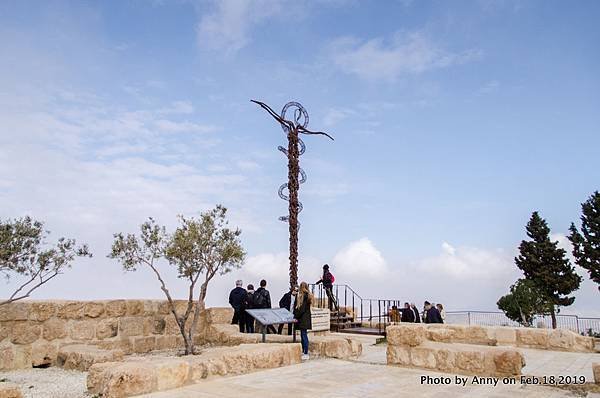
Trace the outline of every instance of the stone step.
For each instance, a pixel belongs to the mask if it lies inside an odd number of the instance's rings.
[[[108,362],[122,361],[124,355],[121,350],[105,350],[94,346],[86,345],[70,345],[61,348],[58,353],[57,358],[57,366],[66,369],[73,370],[86,371],[94,364]]]

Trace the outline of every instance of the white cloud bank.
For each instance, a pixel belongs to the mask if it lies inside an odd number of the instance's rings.
[[[330,51],[333,63],[344,72],[356,75],[367,80],[394,80],[405,74],[419,74],[431,70],[467,63],[481,56],[481,52],[474,50],[469,50],[457,53],[443,50],[420,33],[396,33],[391,39],[379,38],[364,41],[351,37],[338,38],[330,44]]]
[[[382,254],[373,244],[367,237],[351,243],[337,252],[333,259],[333,263],[336,268],[336,272],[340,275],[349,278],[378,278],[384,275],[388,271],[386,262]]]

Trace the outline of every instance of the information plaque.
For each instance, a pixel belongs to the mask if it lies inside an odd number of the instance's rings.
[[[294,323],[296,322],[292,313],[284,308],[274,308],[272,309],[247,309],[246,312],[259,322],[261,325],[265,326],[279,324]],[[265,342],[266,340],[266,328],[263,328],[262,333],[262,341]],[[295,343],[295,332],[293,338]]]

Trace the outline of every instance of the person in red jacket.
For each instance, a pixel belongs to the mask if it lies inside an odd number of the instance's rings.
[[[336,299],[332,291],[334,279],[333,275],[330,273],[328,264],[323,265],[323,275],[321,279],[315,283],[317,284],[322,283],[328,298],[328,303],[329,309],[331,312],[334,307],[336,311],[339,312],[339,307]]]

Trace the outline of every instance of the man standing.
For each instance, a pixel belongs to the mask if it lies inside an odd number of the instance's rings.
[[[296,287],[283,295],[279,302],[279,307],[284,308],[293,313],[296,295],[299,289]],[[292,334],[293,323],[288,323],[288,335]],[[278,334],[282,334],[284,324],[279,324],[278,329]]]
[[[240,332],[244,332],[246,321],[245,310],[247,307],[247,292],[242,286],[243,283],[242,280],[236,280],[236,287],[230,292],[229,299],[230,304],[234,310],[234,316],[233,314],[232,324],[239,324]]]
[[[405,301],[404,306],[402,310],[401,322],[409,322],[413,323],[415,322],[414,317],[415,316],[413,311],[410,307],[409,303]]]
[[[255,308],[264,309],[268,309],[272,308],[270,294],[266,288],[267,284],[266,280],[260,280],[260,287],[255,291],[254,296],[254,304]],[[276,334],[276,330],[272,325],[268,325],[267,329],[267,333]]]
[[[432,306],[430,302],[426,301],[425,301],[424,305],[425,311],[425,317],[424,322],[427,323],[443,323],[441,316],[439,312],[435,306]]]
[[[332,291],[333,286],[334,278],[329,269],[329,265],[325,264],[323,267],[323,275],[321,279],[315,283],[317,284],[322,283],[328,298],[328,305],[330,312],[334,307],[337,313],[339,311],[338,304]]]

